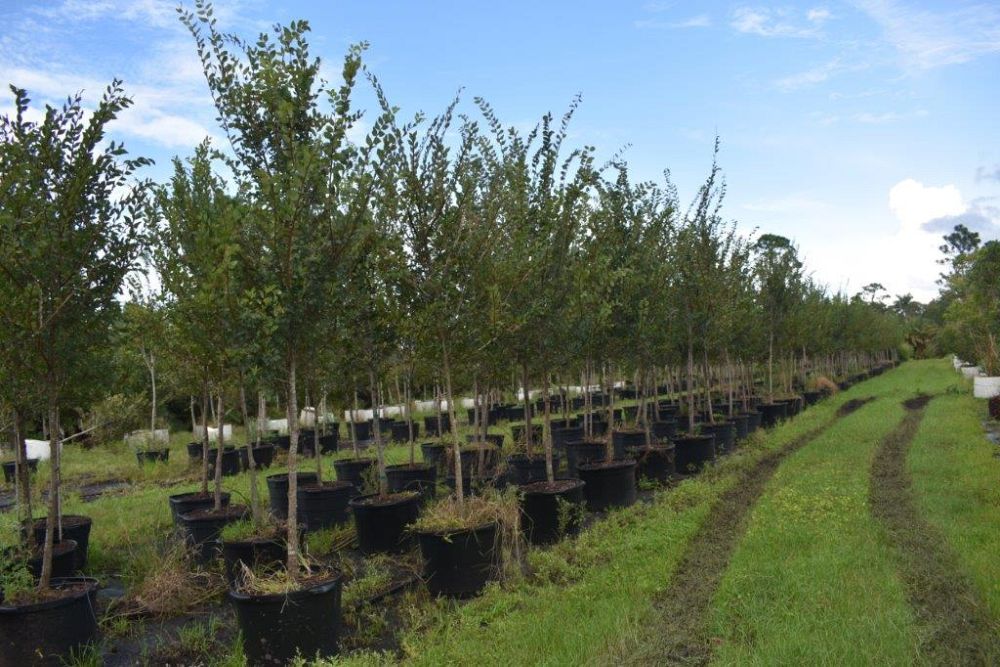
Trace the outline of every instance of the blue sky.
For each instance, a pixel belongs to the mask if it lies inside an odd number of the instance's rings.
[[[644,1],[626,2],[278,2],[223,0],[216,9],[224,28],[250,36],[276,22],[305,17],[312,24],[314,49],[335,72],[348,43],[368,40],[367,65],[381,80],[391,100],[405,111],[439,111],[461,87],[470,114],[472,96],[487,97],[507,124],[530,125],[545,111],[562,112],[576,92],[584,98],[572,129],[574,143],[595,145],[604,158],[628,146],[625,155],[637,177],[656,179],[667,167],[687,200],[710,166],[713,137],[720,134],[728,191],[725,212],[745,229],[783,234],[796,240],[817,280],[852,293],[868,282],[880,281],[894,293],[911,292],[921,300],[934,296],[939,235],[959,220],[994,238],[1000,229],[1000,135],[996,119],[1000,88],[1000,6],[994,2],[865,0],[797,3]],[[163,179],[174,154],[188,155],[202,136],[219,133],[191,40],[175,17],[176,2],[153,0],[7,0],[0,5],[0,79],[29,89],[37,103],[54,102],[81,88],[92,101],[113,76],[123,77],[136,104],[113,129],[132,151],[158,161],[148,175]],[[365,83],[357,100],[371,108]],[[10,96],[0,100],[0,114],[10,108]]]

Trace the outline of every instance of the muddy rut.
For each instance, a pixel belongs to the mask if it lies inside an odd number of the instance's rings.
[[[622,649],[615,657],[616,664],[670,664],[699,665],[708,663],[711,656],[711,638],[708,631],[708,613],[711,601],[733,554],[745,531],[747,518],[769,481],[785,458],[817,438],[841,418],[850,414],[874,399],[870,397],[848,401],[828,420],[767,455],[742,474],[733,487],[724,493],[713,507],[706,521],[691,541],[670,581],[669,587],[655,603],[658,613],[657,642],[640,642]]]
[[[870,504],[872,515],[884,528],[896,554],[899,573],[920,628],[919,654],[922,660],[935,665],[1000,665],[1000,630],[973,586],[962,573],[957,557],[948,546],[943,536],[921,516],[906,465],[909,448],[924,416],[926,406],[933,397],[922,395],[905,401],[906,416],[881,444],[873,460],[870,485]]]

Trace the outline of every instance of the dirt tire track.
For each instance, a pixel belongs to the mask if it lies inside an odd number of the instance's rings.
[[[908,451],[924,416],[926,406],[933,397],[922,395],[903,402],[907,412],[903,420],[882,442],[873,459],[870,481],[870,506],[872,515],[885,529],[896,554],[898,570],[910,604],[921,628],[919,656],[932,665],[1000,665],[1000,629],[971,583],[962,572],[958,558],[940,533],[921,516],[906,463]]]
[[[657,635],[663,641],[653,642],[638,642],[616,656],[616,664],[651,665],[677,664],[688,665],[703,665],[710,661],[712,650],[708,613],[714,594],[745,531],[748,516],[782,461],[788,456],[814,440],[843,417],[852,413],[874,399],[869,397],[846,402],[826,421],[765,456],[741,475],[732,488],[724,492],[712,508],[703,525],[692,539],[671,578],[669,587],[655,602],[658,618]]]

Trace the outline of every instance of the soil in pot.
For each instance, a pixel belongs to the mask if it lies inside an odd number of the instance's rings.
[[[98,640],[98,625],[95,611],[97,583],[94,579],[79,577],[52,580],[51,588],[56,596],[40,602],[22,605],[0,602],[0,662],[5,665],[30,666],[65,666],[73,653],[78,653],[87,645]]]
[[[774,402],[776,403],[762,404],[757,407],[758,411],[761,415],[761,425],[766,428],[772,427],[787,417],[787,413],[788,407],[786,403],[780,402]]]
[[[567,443],[566,451],[567,455],[567,467],[568,477],[575,477],[580,464],[601,461],[605,459],[607,448],[605,443],[601,441],[591,440],[582,440]]]
[[[419,512],[421,496],[413,491],[382,496],[375,494],[355,498],[350,501],[350,506],[353,511],[360,550],[367,555],[378,553],[402,553],[413,547],[413,536],[407,527],[416,521]]]
[[[285,560],[287,547],[281,540],[270,538],[256,538],[247,540],[233,541],[221,541],[220,548],[223,560],[225,577],[230,588],[234,587],[244,565],[253,569],[269,571],[274,571],[281,567]]]
[[[670,477],[675,471],[675,448],[673,444],[664,444],[629,448],[628,453],[629,457],[634,459],[637,464],[636,470],[637,480],[647,479],[662,484],[668,482]]]
[[[167,462],[169,458],[170,449],[159,449],[157,450],[136,451],[136,455],[137,461],[140,466],[147,464],[162,462]]]
[[[683,474],[690,474],[700,471],[708,461],[714,460],[716,453],[714,435],[695,435],[675,438],[673,442],[675,446],[675,467],[677,472]]]
[[[547,480],[546,467],[546,459],[544,455],[529,456],[522,454],[508,456],[507,461],[508,466],[507,473],[508,482],[519,486]],[[559,472],[560,458],[558,452],[553,451],[553,473]]]
[[[354,487],[353,496],[363,495],[371,491],[368,487],[375,476],[376,460],[371,458],[351,458],[349,459],[342,459],[332,462],[338,480],[350,483]]]
[[[406,464],[386,466],[386,476],[390,493],[397,493],[407,491],[412,491],[421,494],[423,504],[433,499],[436,492],[437,470],[434,465],[416,463],[412,465]]]
[[[614,458],[617,460],[622,460],[626,458],[626,452],[628,448],[639,447],[646,445],[646,434],[644,430],[634,429],[621,429],[613,431],[612,436],[614,451]]]
[[[701,432],[707,435],[715,435],[716,454],[727,454],[731,452],[733,448],[735,440],[735,428],[733,424],[726,422],[720,422],[713,424],[704,424],[701,428]]]
[[[266,480],[268,489],[270,510],[273,516],[280,521],[288,518],[288,496],[289,488],[287,472],[267,476]],[[317,474],[313,472],[297,472],[297,486],[302,486],[315,483],[317,479]]]
[[[250,666],[286,666],[298,655],[330,657],[337,653],[341,624],[342,575],[337,574],[304,581],[300,589],[292,592],[268,595],[255,595],[232,590],[227,594],[235,611],[242,639],[243,651]]]
[[[578,479],[558,479],[551,484],[545,481],[532,483],[521,487],[521,511],[522,517],[521,528],[527,540],[532,544],[547,544],[555,542],[566,536],[578,534],[582,524],[584,503],[584,482]]]
[[[180,516],[180,521],[187,531],[192,550],[196,560],[201,563],[209,563],[219,556],[219,535],[225,526],[245,518],[247,514],[247,507],[238,505],[230,505],[217,511],[211,508],[195,510]]]
[[[579,478],[585,483],[584,494],[588,510],[593,511],[604,511],[611,508],[629,506],[635,503],[637,497],[636,474],[636,461],[627,459],[619,461],[586,463],[578,466],[577,471]]]
[[[81,570],[86,567],[89,550],[89,541],[92,525],[92,519],[86,516],[78,515],[61,515],[63,539],[76,542],[76,569]],[[34,520],[33,529],[35,544],[44,544],[46,528],[46,519],[42,517]],[[22,532],[27,533],[27,521],[22,527]]]
[[[13,483],[15,479],[16,469],[16,462],[12,461],[2,463],[5,481],[8,483]],[[27,460],[29,471],[29,473],[36,473],[37,471],[39,459],[35,458]]]
[[[203,494],[199,492],[188,492],[169,496],[169,502],[174,524],[175,526],[180,527],[183,525],[179,516],[201,509],[208,509],[213,507],[214,503],[214,495],[211,493]],[[222,492],[221,497],[223,507],[228,507],[230,500],[230,494],[226,492]]]
[[[418,531],[418,540],[424,563],[424,580],[432,595],[462,598],[471,597],[479,593],[496,570],[497,552],[497,525],[493,522],[471,529],[444,533],[425,531]]]
[[[348,482],[342,481],[334,481],[321,484],[312,483],[299,486],[297,495],[298,501],[298,517],[304,530],[311,532],[327,528],[350,521],[349,501],[354,495],[354,486]]]

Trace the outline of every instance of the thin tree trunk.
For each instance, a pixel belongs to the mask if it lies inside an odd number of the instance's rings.
[[[21,520],[27,520],[33,526],[34,521],[30,489],[30,472],[27,461],[26,443],[23,436],[24,430],[23,415],[20,409],[14,408],[14,421],[12,431],[16,465],[16,495],[18,502],[19,511],[24,514]],[[34,542],[35,530],[27,530],[27,540],[29,544]]]
[[[532,414],[530,402],[530,391],[528,386],[529,380],[527,363],[522,363],[522,381],[524,405],[525,435],[526,454],[530,459],[533,453],[532,440]]]
[[[224,409],[223,399],[224,389],[220,386],[218,398],[218,406],[216,422],[218,430],[217,439],[217,447],[214,477],[214,510],[219,512],[222,508],[222,465],[224,449]]]
[[[299,536],[297,516],[298,460],[298,440],[299,434],[296,377],[297,365],[294,353],[289,353],[288,370],[287,407],[290,441],[288,456],[288,491],[287,546],[287,557],[286,568],[289,575],[293,580],[297,579],[299,572]]]
[[[553,459],[553,450],[549,396],[550,377],[547,369],[543,375],[543,391],[544,413],[543,439],[545,455],[546,475],[547,480],[550,484],[555,482]]]
[[[61,454],[59,438],[59,407],[54,397],[49,398],[48,423],[50,450],[50,464],[51,470],[48,511],[46,522],[46,535],[43,550],[42,570],[40,575],[38,588],[43,591],[49,588],[51,582],[53,546],[56,535],[59,509],[59,502],[61,475]]]
[[[376,445],[377,460],[379,481],[379,492],[380,496],[386,496],[388,493],[388,485],[384,452],[384,447],[381,435],[381,430],[378,426],[377,420],[375,423],[374,434]],[[378,400],[376,379],[374,370],[369,369],[369,383],[372,396],[373,409],[377,410]]]
[[[250,500],[252,520],[255,526],[259,527],[262,523],[260,514],[259,501],[259,494],[257,485],[256,468],[253,449],[254,445],[250,438],[247,438],[247,444],[248,478],[250,489]],[[250,422],[242,371],[241,370],[240,385],[240,404],[243,420],[245,427],[249,427]]]
[[[687,377],[687,382],[689,434],[693,435],[695,428],[695,409],[694,380],[694,367],[693,334],[690,327],[688,332]]]
[[[208,495],[208,471],[209,467],[208,463],[209,439],[208,433],[209,423],[209,401],[210,403],[207,375],[203,382],[202,413],[202,427],[203,431],[202,442],[202,476],[201,493],[204,497]]]
[[[441,340],[445,378],[449,416],[453,440],[453,455],[455,470],[455,489],[457,501],[460,506],[464,504],[464,495],[463,474],[461,462],[461,449],[458,437],[456,420],[453,411],[453,401],[451,371],[448,346],[442,336]]]

